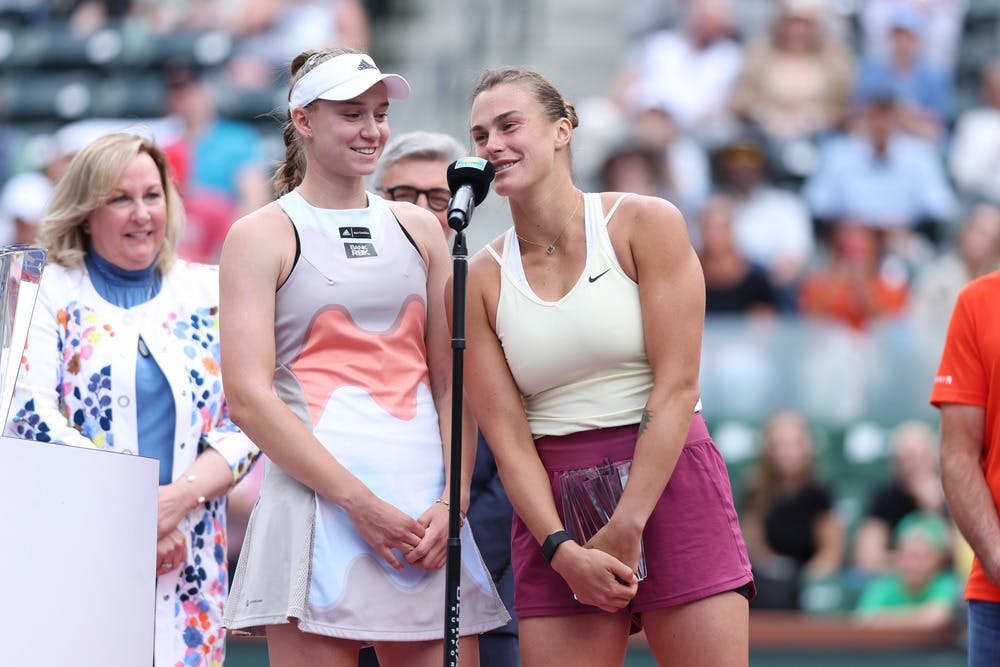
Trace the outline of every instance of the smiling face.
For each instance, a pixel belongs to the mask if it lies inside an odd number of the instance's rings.
[[[357,97],[346,101],[317,100],[307,109],[295,109],[297,124],[306,141],[309,159],[319,163],[327,173],[353,177],[371,174],[375,169],[379,157],[390,135],[388,112],[389,104],[385,84],[378,83]]]
[[[142,270],[151,265],[164,245],[167,217],[166,199],[160,173],[156,164],[148,153],[140,152],[127,163],[115,186],[108,195],[104,204],[92,212],[83,224],[84,230],[89,236],[91,248],[109,262],[125,270]]]
[[[491,162],[497,171],[492,187],[498,195],[507,196],[543,182],[561,164],[557,157],[560,150],[568,148],[572,127],[566,118],[553,121],[546,114],[542,105],[530,92],[526,86],[516,83],[502,83],[479,93],[473,102],[471,113],[471,137],[478,156]],[[568,156],[563,162],[568,166]]]

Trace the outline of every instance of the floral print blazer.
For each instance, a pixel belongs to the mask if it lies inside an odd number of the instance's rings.
[[[179,262],[164,276],[160,292],[148,302],[127,310],[108,303],[97,293],[86,272],[50,263],[44,268],[5,433],[26,439],[136,454],[138,450],[135,379],[136,361],[140,336],[168,380],[176,408],[172,480],[180,477],[204,448],[213,448],[230,464],[235,482],[247,473],[260,451],[229,419],[221,381],[217,267]],[[228,586],[225,497],[207,501],[185,517],[177,528],[187,536],[188,558],[182,566],[156,578],[155,665],[167,667],[213,667],[223,665],[225,632],[220,622]]]

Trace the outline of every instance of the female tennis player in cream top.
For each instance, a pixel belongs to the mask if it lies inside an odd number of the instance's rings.
[[[570,140],[577,123],[576,112],[544,77],[530,70],[506,68],[484,71],[472,95],[471,135],[477,154],[495,166],[494,191],[508,198],[514,225],[470,261],[466,388],[475,416],[495,455],[503,482],[516,511],[512,542],[522,665],[529,667],[556,664],[622,665],[629,631],[642,627],[659,663],[729,667],[748,664],[748,600],[755,591],[725,467],[699,413],[698,375],[705,292],[699,261],[687,237],[685,221],[675,207],[660,198],[614,193],[582,194],[571,181]],[[567,539],[558,496],[561,472],[603,463],[632,460],[627,484],[611,520],[584,546]],[[633,573],[643,552],[648,575],[641,583]]]
[[[546,301],[535,294],[525,276],[516,232],[512,227],[505,233],[502,257],[489,245],[486,249],[503,267],[504,288],[500,292],[496,321],[496,334],[503,345],[507,363],[524,399],[526,413],[533,436],[564,435],[579,431],[638,423],[654,381],[645,351],[641,310],[636,285],[617,262],[606,226],[628,194],[621,194],[605,216],[600,195],[593,193],[584,195],[584,219],[587,248],[586,264],[576,284],[558,301]],[[600,326],[593,325],[595,315],[600,318]],[[700,399],[694,411],[700,411]]]

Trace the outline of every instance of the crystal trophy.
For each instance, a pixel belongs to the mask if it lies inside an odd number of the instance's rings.
[[[580,469],[564,471],[560,475],[560,487],[564,522],[568,533],[580,544],[586,543],[602,527],[609,521],[617,505],[627,481],[631,465],[630,460],[613,463],[607,460],[604,464]],[[646,576],[645,554],[641,553],[636,575],[637,580],[642,581]]]
[[[0,246],[0,420],[0,432],[5,427],[17,376],[37,295],[41,275],[47,254],[47,250],[24,245]]]

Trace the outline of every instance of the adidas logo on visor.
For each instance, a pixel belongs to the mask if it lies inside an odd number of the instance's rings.
[[[362,59],[359,63],[357,68],[359,71],[369,69],[378,69],[374,65],[366,60]]]

